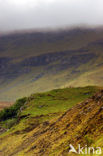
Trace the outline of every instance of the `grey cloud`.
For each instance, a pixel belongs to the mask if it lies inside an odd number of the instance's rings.
[[[75,25],[79,25],[83,24],[90,25],[94,25],[98,26],[103,25],[103,0],[0,0],[0,31],[8,31],[24,29],[38,28],[42,28],[69,27]]]

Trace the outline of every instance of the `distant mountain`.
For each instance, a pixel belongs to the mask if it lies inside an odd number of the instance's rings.
[[[73,86],[77,86],[94,85],[103,86],[103,30],[97,29],[90,29],[76,28],[78,29],[56,31],[46,32],[28,32],[18,33],[6,35],[0,37],[0,101],[13,101],[19,97],[25,96],[29,95],[34,92],[40,92],[56,88]]]

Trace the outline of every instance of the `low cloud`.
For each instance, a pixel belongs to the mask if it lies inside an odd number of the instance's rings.
[[[48,28],[55,28],[68,27],[82,25],[88,25],[99,26],[103,25],[103,0],[0,0],[0,31],[11,31],[25,29],[29,29]]]

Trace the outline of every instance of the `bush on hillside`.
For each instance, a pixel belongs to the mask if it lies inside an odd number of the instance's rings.
[[[8,108],[6,108],[0,112],[0,121],[4,121],[4,120],[12,118],[17,116],[18,113],[20,109],[25,103],[27,99],[25,96],[24,98],[22,98],[16,101],[14,105]]]

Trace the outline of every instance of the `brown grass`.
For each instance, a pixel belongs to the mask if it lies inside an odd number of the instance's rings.
[[[13,102],[0,102],[0,110],[1,110],[10,106],[13,105]]]

